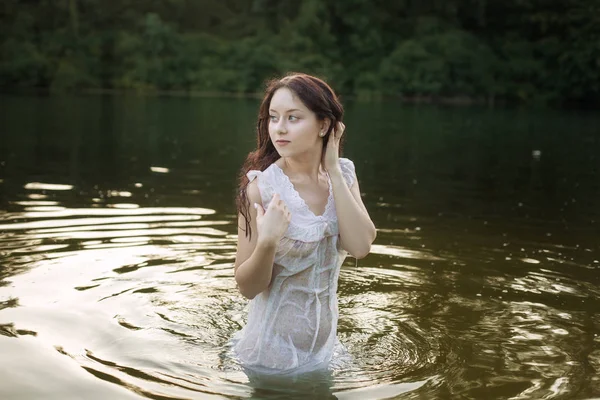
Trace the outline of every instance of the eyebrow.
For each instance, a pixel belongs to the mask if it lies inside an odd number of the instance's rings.
[[[286,111],[287,113],[292,112],[299,111],[297,112],[302,112],[302,110],[298,109],[290,109]],[[270,112],[277,112],[277,111],[273,109],[269,109]]]

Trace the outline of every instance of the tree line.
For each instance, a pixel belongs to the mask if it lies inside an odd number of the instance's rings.
[[[0,6],[0,87],[6,90],[37,88],[59,91],[95,88],[144,91],[172,91],[247,94],[261,91],[264,79],[290,71],[303,71],[324,77],[341,93],[367,99],[391,96],[419,99],[459,98],[489,102],[502,101],[553,104],[600,104],[600,0],[302,0],[4,0]]]

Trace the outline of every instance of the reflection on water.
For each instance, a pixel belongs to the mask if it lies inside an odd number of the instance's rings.
[[[139,398],[172,399],[206,398],[307,399],[440,398],[580,399],[600,397],[600,258],[596,224],[599,218],[595,128],[599,121],[588,116],[522,116],[517,112],[420,108],[399,110],[389,105],[349,105],[348,156],[356,161],[365,201],[380,231],[368,258],[346,260],[339,283],[340,310],[339,337],[350,356],[333,360],[332,370],[285,378],[255,376],[243,370],[230,355],[228,340],[245,322],[245,301],[236,290],[232,267],[236,242],[236,219],[233,201],[237,168],[252,145],[252,125],[257,104],[245,100],[89,98],[0,98],[1,107],[11,111],[6,119],[7,133],[0,145],[0,398]]]

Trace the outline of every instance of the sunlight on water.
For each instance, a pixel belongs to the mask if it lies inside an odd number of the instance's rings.
[[[43,362],[55,363],[66,373],[72,363],[101,381],[147,397],[188,398],[194,394],[248,397],[263,389],[273,393],[306,393],[306,381],[300,380],[267,383],[248,379],[236,362],[228,356],[226,346],[232,334],[244,324],[246,303],[237,292],[231,267],[235,252],[234,219],[219,219],[216,210],[206,208],[170,207],[67,208],[58,201],[27,200],[10,203],[22,209],[4,215],[0,230],[0,251],[10,251],[2,276],[5,282],[0,290],[4,337],[31,338],[17,346],[20,353],[37,351]],[[333,394],[340,399],[387,398],[417,391],[427,393],[446,383],[440,374],[462,350],[446,338],[454,335],[448,316],[455,315],[451,307],[479,308],[474,300],[444,293],[436,276],[451,284],[453,272],[442,266],[467,265],[457,255],[437,254],[417,242],[415,246],[373,245],[371,262],[357,267],[348,259],[340,278],[340,309],[339,336],[352,358],[335,363],[331,376],[311,377],[310,393]],[[556,375],[567,374],[582,365],[557,339],[581,334],[581,328],[573,328],[573,312],[562,312],[542,303],[512,301],[494,304],[493,299],[472,332],[462,334],[480,344],[479,361],[472,360],[475,366],[487,359],[504,358],[507,368],[527,368],[532,372],[555,378],[550,382],[535,379],[513,399],[528,398],[542,392],[549,398],[569,391],[571,382]],[[514,292],[578,296],[597,291],[551,269],[534,269],[513,277],[487,277],[487,288],[508,287]],[[55,349],[62,359],[35,349],[41,344]],[[407,236],[407,231],[387,230],[382,237]],[[519,260],[534,267],[541,264],[537,259],[525,256]],[[505,338],[493,336],[496,326],[506,326]],[[114,395],[112,386],[103,386],[99,393]],[[33,379],[22,383],[28,388],[35,387]],[[498,298],[510,295],[504,288]],[[17,357],[16,349],[6,359]],[[557,361],[565,367],[557,370]],[[389,261],[377,262],[379,256]]]
[[[208,285],[210,294],[220,290],[219,277],[221,268],[203,271],[203,267],[231,257],[230,250],[235,243],[226,232],[215,227],[230,225],[231,221],[202,221],[201,217],[213,215],[215,211],[203,208],[140,208],[131,209],[75,209],[26,211],[9,214],[0,228],[2,248],[13,248],[8,269],[3,272],[11,281],[2,289],[2,298],[13,299],[13,306],[3,311],[3,318],[9,319],[17,336],[27,332],[75,361],[86,371],[104,381],[114,382],[136,393],[163,393],[171,397],[188,397],[190,392],[209,393],[200,376],[216,376],[198,365],[218,365],[220,361],[214,349],[224,344],[218,338],[227,336],[222,334],[222,304],[202,295],[201,286]],[[235,290],[231,283],[220,289]],[[204,341],[197,333],[204,329]],[[184,376],[197,376],[197,382]],[[170,366],[169,359],[177,363]]]
[[[58,205],[58,201],[16,201],[10,203],[28,207],[31,206],[51,206]]]
[[[54,184],[35,182],[30,182],[32,183],[27,183],[24,187],[25,189],[30,190],[40,190],[59,191],[63,191],[72,190],[74,186],[70,185],[58,184]]]
[[[161,173],[168,173],[170,172],[168,168],[160,167],[150,167],[150,169],[152,172]]]
[[[24,208],[7,215],[0,227],[0,249],[11,250],[8,267],[3,274],[6,283],[0,292],[7,301],[2,317],[9,322],[13,337],[32,336],[66,356],[94,376],[145,396],[189,397],[191,393],[249,396],[247,385],[263,385],[253,381],[249,383],[235,360],[228,359],[224,347],[233,333],[245,322],[244,303],[235,287],[231,266],[235,250],[236,236],[231,234],[233,220],[203,219],[216,216],[214,210],[203,208],[66,208],[58,201],[39,203],[21,201],[12,203]],[[338,367],[328,384],[319,389],[349,399],[366,396],[395,396],[429,384],[434,375],[425,374],[425,380],[396,382],[394,376],[434,365],[437,356],[427,350],[435,339],[396,312],[399,299],[394,295],[367,291],[360,296],[342,297],[343,308],[351,304],[340,324],[340,334],[355,357]],[[395,247],[377,246],[374,252],[404,258],[439,259],[421,252]],[[418,268],[385,269],[390,284],[420,279]],[[378,271],[367,267],[351,278],[352,270],[347,271],[346,278],[358,284],[365,276]],[[303,387],[297,382],[284,381],[285,392]],[[373,340],[378,344],[365,353],[363,344]],[[61,207],[61,210],[45,209],[30,211],[32,207]]]
[[[110,208],[127,209],[133,209],[141,207],[137,204],[129,203],[117,203],[115,204],[110,204],[106,206]]]
[[[421,251],[417,251],[405,248],[401,248],[397,246],[387,245],[378,245],[376,244],[372,246],[371,251],[372,254],[377,254],[393,256],[403,258],[417,259],[432,260],[441,260],[434,256]]]

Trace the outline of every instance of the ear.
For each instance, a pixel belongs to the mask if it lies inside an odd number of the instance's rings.
[[[322,120],[320,126],[320,131],[327,133],[328,131],[331,124],[331,120],[328,118],[326,118]]]

